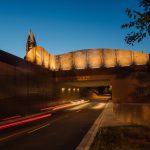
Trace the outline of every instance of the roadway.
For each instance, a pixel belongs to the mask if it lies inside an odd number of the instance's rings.
[[[4,129],[6,130],[0,133],[4,133],[0,137],[0,150],[54,150],[75,150],[75,149],[80,143],[83,138],[94,122],[101,113],[105,105],[106,101],[97,100],[93,100],[86,103],[71,107],[60,110],[54,111],[50,117],[43,119],[39,121],[35,121],[34,123],[29,123],[25,125],[22,125],[18,127],[15,127],[11,129]],[[2,136],[4,137],[6,138],[2,138]]]

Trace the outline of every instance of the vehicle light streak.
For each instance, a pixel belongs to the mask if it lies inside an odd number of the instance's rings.
[[[72,101],[71,103],[62,105],[54,106],[52,107],[42,108],[41,111],[50,110],[57,110],[65,108],[76,105],[81,104],[86,102],[83,100],[79,100],[81,101]]]
[[[37,120],[48,117],[49,117],[53,114],[43,114],[45,115],[38,116],[24,120],[19,121],[7,124],[3,125],[0,126],[0,130],[4,129],[15,126],[23,124]]]
[[[52,110],[57,110],[71,106],[73,106],[73,104],[65,104],[67,105],[58,106],[53,108]]]
[[[6,118],[1,119],[1,121],[5,121],[13,119],[16,119],[21,117],[21,115],[18,115],[14,116]]]

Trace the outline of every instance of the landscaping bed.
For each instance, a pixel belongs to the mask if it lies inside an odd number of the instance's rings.
[[[126,126],[108,127],[101,127],[98,132],[95,138],[93,144],[92,142],[91,149],[89,150],[150,150],[150,128],[142,126],[133,125],[131,126]]]

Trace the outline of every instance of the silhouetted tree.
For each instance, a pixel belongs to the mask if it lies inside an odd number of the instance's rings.
[[[145,37],[150,35],[150,0],[139,0],[139,7],[143,9],[140,11],[132,10],[128,8],[127,8],[125,12],[126,12],[126,13],[130,19],[131,21],[128,23],[122,25],[121,27],[124,28],[134,28],[134,31],[131,32],[126,35],[125,40],[127,44],[134,45],[135,42],[139,42],[145,38]]]

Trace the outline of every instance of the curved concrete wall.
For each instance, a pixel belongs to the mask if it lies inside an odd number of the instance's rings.
[[[91,69],[104,67],[109,68],[119,66],[121,67],[133,65],[144,65],[148,63],[149,61],[149,54],[128,50],[123,50],[105,49],[88,49],[86,50],[81,50],[68,53],[60,55],[57,56],[57,63],[59,63],[61,67],[58,67],[57,70],[59,69],[62,70],[71,70],[72,68],[79,69],[91,68]],[[64,66],[69,65],[69,67],[66,67]],[[71,57],[66,57],[69,55]]]
[[[41,47],[37,46],[38,47],[33,48],[28,52],[26,56],[26,60],[32,62],[50,69],[51,70],[63,70],[82,69],[91,68],[91,69],[104,67],[109,68],[118,66],[121,67],[133,65],[144,65],[148,63],[149,61],[149,54],[148,54],[141,52],[133,51],[129,50],[125,50],[105,49],[92,49],[80,50],[63,54],[55,56],[50,54],[45,50]]]

